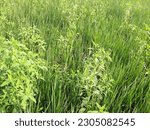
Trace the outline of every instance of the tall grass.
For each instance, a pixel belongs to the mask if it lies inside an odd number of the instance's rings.
[[[41,71],[42,76],[44,77],[42,81],[37,79],[35,96],[36,102],[32,103],[28,102],[28,109],[24,112],[106,112],[150,112],[150,18],[150,10],[149,8],[150,4],[149,0],[135,0],[131,1],[127,0],[0,0],[0,35],[9,40],[9,39],[13,38],[20,42],[20,33],[27,43],[46,43],[44,52],[36,51],[37,54],[42,56],[46,63],[45,67],[47,71]],[[34,34],[30,35],[33,27],[39,30],[38,35],[35,39]],[[31,48],[34,52],[35,44]],[[3,82],[0,77],[0,85]],[[0,65],[0,73],[2,67]],[[0,88],[0,93],[3,93]],[[7,104],[9,105],[9,100]]]

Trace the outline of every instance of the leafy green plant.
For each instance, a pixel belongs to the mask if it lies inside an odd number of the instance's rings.
[[[84,67],[83,74],[79,75],[81,76],[81,81],[80,95],[82,99],[82,102],[80,112],[92,112],[90,111],[99,112],[104,112],[105,110],[105,103],[103,102],[104,98],[106,98],[108,93],[110,92],[113,81],[113,80],[109,72],[109,68],[108,67],[111,61],[110,53],[104,50],[104,49],[97,46],[96,45],[95,50],[91,49],[89,55],[89,59],[88,57],[85,61]]]
[[[31,42],[26,43],[24,42],[26,41],[19,41],[14,39],[13,37],[9,40],[8,40],[2,36],[0,38],[0,45],[1,43],[0,52],[0,71],[1,75],[0,80],[0,112],[30,112],[29,108],[30,104],[35,104],[36,102],[35,95],[36,97],[37,91],[37,81],[41,79],[43,79],[42,72],[42,71],[46,70],[46,63],[44,59],[42,58],[38,52],[35,52],[33,46],[31,49]],[[38,44],[39,40],[40,39],[32,39],[33,40],[32,42]],[[44,48],[44,46],[41,47]]]
[[[39,56],[44,56],[43,51],[44,53],[46,44],[43,40],[40,35],[40,31],[34,26],[35,27],[24,27],[20,29],[19,40],[21,40],[21,42],[23,42],[27,47],[28,48],[32,51],[39,54]]]

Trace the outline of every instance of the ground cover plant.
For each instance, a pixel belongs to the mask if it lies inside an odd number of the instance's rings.
[[[150,7],[150,0],[61,0],[1,0],[0,3],[0,112],[87,112],[150,112]]]

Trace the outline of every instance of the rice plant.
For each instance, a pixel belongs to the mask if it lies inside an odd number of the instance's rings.
[[[117,112],[150,112],[150,8],[150,1],[148,0],[88,0],[1,0],[0,3],[0,112],[59,112]]]

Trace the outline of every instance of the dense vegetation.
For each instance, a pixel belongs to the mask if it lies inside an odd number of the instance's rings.
[[[0,112],[150,112],[150,7],[150,0],[0,0]]]

